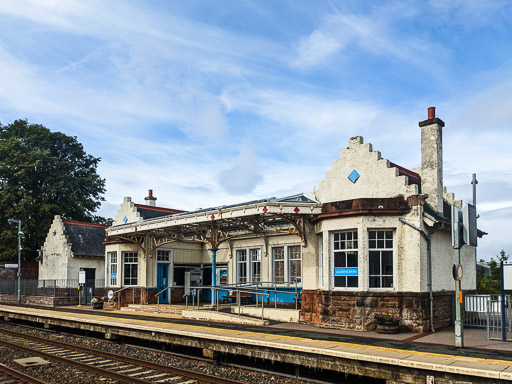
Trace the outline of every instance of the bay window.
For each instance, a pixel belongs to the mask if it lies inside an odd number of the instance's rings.
[[[118,276],[117,278],[118,268],[117,252],[113,251],[115,252],[108,252],[108,256],[107,258],[109,265],[109,274],[110,286],[117,286]]]
[[[358,235],[357,231],[346,231],[348,232],[333,233],[333,258],[334,278],[333,284],[335,288],[357,288],[359,282],[358,277],[359,273],[358,262]]]
[[[137,252],[123,252],[124,273],[123,282],[124,285],[138,285],[138,256]]]

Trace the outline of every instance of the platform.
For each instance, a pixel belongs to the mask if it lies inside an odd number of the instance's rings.
[[[512,346],[508,343],[486,341],[484,330],[466,329],[466,348],[456,349],[449,343],[454,339],[452,329],[431,334],[402,333],[395,335],[381,335],[373,333],[320,328],[305,324],[271,322],[269,326],[252,326],[189,320],[178,317],[159,314],[101,311],[94,311],[86,307],[78,308],[55,308],[47,309],[0,305],[0,315],[7,319],[21,319],[29,321],[43,323],[49,327],[56,326],[79,328],[104,333],[106,337],[127,336],[199,348],[207,351],[209,356],[225,353],[252,357],[384,379],[391,383],[427,382],[432,383],[504,383],[512,380]]]

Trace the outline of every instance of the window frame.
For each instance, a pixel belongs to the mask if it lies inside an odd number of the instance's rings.
[[[235,255],[236,283],[254,283],[261,282],[261,247],[245,247],[243,248],[235,248]],[[259,270],[260,272],[258,280],[255,280],[255,271],[252,267],[256,264],[259,264]],[[240,281],[241,277],[241,266],[244,266],[245,274],[245,281]],[[239,257],[243,251],[245,260],[240,261]],[[256,251],[257,261],[252,260],[255,255],[250,251]]]
[[[331,285],[331,289],[336,290],[359,290],[361,287],[360,270],[361,272],[359,256],[360,255],[359,248],[360,242],[358,229],[348,229],[346,230],[330,232],[331,264],[331,274],[332,278]],[[335,272],[336,268],[352,268],[357,269],[357,275],[345,275],[335,276]],[[336,253],[344,253],[345,262],[345,266],[336,266]],[[356,266],[349,266],[349,253],[355,254]],[[345,286],[336,286],[336,277],[345,277]],[[349,286],[349,277],[355,277],[357,282],[355,286]],[[336,240],[336,235],[345,234],[345,239],[341,239]],[[340,248],[336,250],[336,243],[340,243]],[[346,234],[351,234],[351,239],[347,238]],[[341,244],[346,244],[345,248],[341,247]],[[346,246],[352,243],[351,248]],[[354,242],[356,243],[354,247]]]
[[[396,285],[395,280],[396,273],[395,270],[396,266],[395,255],[395,229],[389,228],[376,228],[367,230],[367,251],[368,273],[368,289],[373,290],[394,290]],[[378,252],[379,256],[379,274],[371,274],[372,265],[371,256],[372,258],[371,252]],[[391,260],[391,264],[390,268],[391,274],[385,274],[383,270],[386,269],[384,264],[383,257],[384,252],[390,254]],[[384,279],[391,277],[391,286],[383,286]],[[372,277],[379,279],[379,286],[372,286]],[[370,233],[375,231],[376,235],[375,239],[372,239]],[[384,233],[382,240],[378,238],[378,233]],[[391,246],[389,246],[389,241],[391,241]],[[374,246],[372,248],[372,242],[374,242]],[[390,234],[391,238],[386,237]]]
[[[302,244],[285,244],[283,245],[275,245],[271,246],[271,271],[272,281],[277,285],[290,285],[295,284],[291,277],[292,271],[292,261],[298,260],[300,264],[300,269],[299,267],[300,275],[296,277],[298,277],[297,285],[302,287],[303,265]],[[278,249],[282,249],[283,258],[278,260],[283,263],[283,280],[278,282],[276,278],[276,256],[275,251]],[[299,258],[292,258],[291,250],[296,247],[299,249]]]
[[[107,259],[109,264],[108,271],[108,276],[109,286],[113,286],[117,287],[120,280],[119,277],[119,267],[118,269],[119,263],[118,252],[116,251],[109,251],[111,252],[107,252]],[[115,274],[116,276],[115,278],[111,278],[112,274]],[[113,256],[115,256],[115,262],[112,261]]]
[[[128,251],[122,251],[123,273],[123,286],[138,286],[138,279],[139,275],[138,270],[138,252]],[[127,276],[127,266],[130,266],[129,271],[129,276]],[[127,261],[127,257],[131,257],[131,260]],[[132,276],[135,269],[135,277]],[[134,279],[135,279],[135,284],[132,284]],[[132,267],[135,266],[135,268]],[[126,282],[129,281],[129,283]]]
[[[168,249],[157,249],[156,253],[157,263],[171,263],[172,254],[172,250]]]

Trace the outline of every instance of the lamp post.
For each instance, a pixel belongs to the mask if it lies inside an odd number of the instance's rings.
[[[18,271],[17,275],[18,281],[18,304],[21,304],[21,249],[22,251],[21,244],[21,239],[24,235],[22,231],[21,230],[21,220],[12,219],[8,219],[8,222],[18,224]]]

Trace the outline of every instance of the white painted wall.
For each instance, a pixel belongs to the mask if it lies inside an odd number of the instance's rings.
[[[103,258],[95,258],[75,257],[72,252],[71,244],[65,233],[65,227],[60,216],[56,215],[49,230],[42,248],[42,259],[39,263],[39,280],[57,280],[78,279],[78,273],[81,268],[92,268],[96,269],[96,279],[104,279],[105,261]]]
[[[313,194],[317,200],[323,203],[360,198],[387,197],[394,197],[401,195],[406,197],[419,193],[416,185],[407,186],[406,176],[398,176],[398,169],[389,166],[389,160],[381,158],[380,152],[372,150],[372,144],[363,144],[363,137],[357,136],[349,140],[349,147],[341,150],[339,159],[333,161],[333,168],[326,172],[325,179],[319,183],[318,188]],[[354,169],[361,175],[354,184],[348,177]]]

